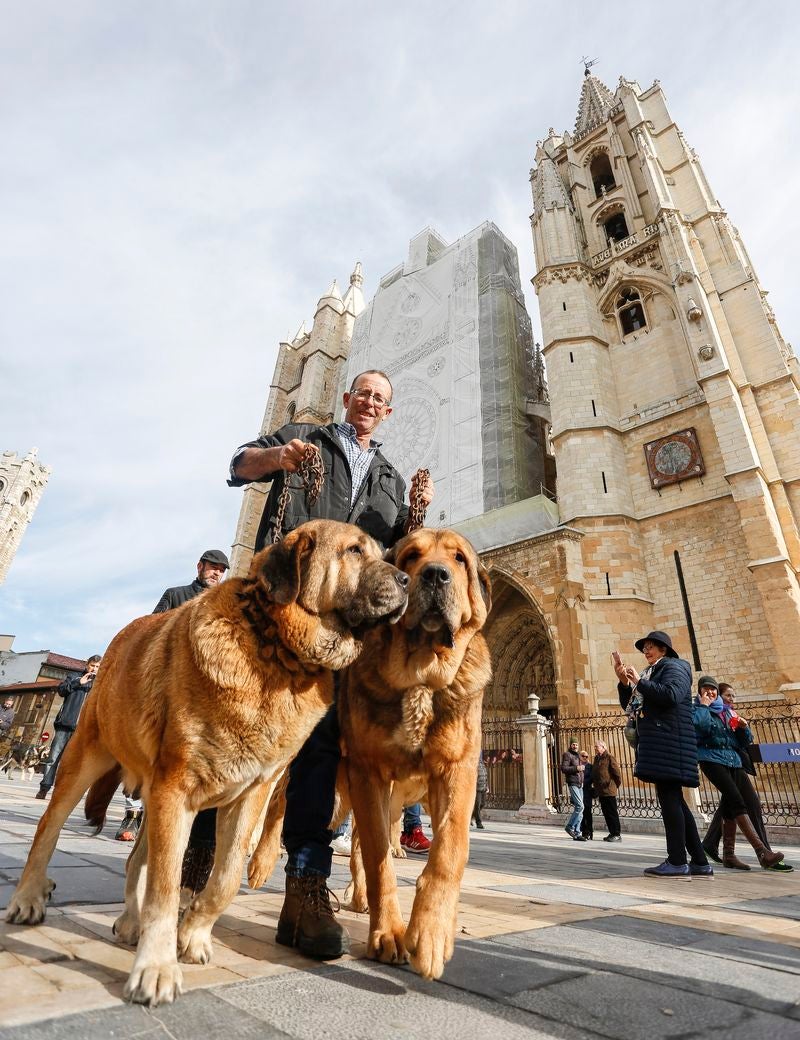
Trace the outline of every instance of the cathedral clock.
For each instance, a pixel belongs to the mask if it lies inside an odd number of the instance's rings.
[[[700,477],[706,472],[695,429],[689,428],[660,438],[644,445],[645,453],[651,485],[655,489],[695,477]]]

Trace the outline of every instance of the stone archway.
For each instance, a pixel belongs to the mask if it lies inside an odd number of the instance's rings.
[[[528,714],[528,696],[533,693],[539,698],[540,710],[553,711],[557,708],[556,674],[553,648],[545,620],[538,606],[509,576],[496,572],[492,574],[493,604],[484,632],[492,655],[493,677],[484,697],[484,715],[488,717],[513,719]]]

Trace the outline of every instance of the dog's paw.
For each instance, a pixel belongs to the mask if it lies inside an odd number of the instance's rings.
[[[420,923],[412,917],[405,934],[405,945],[408,951],[412,969],[427,980],[438,979],[443,973],[445,964],[452,956],[454,945],[452,930],[429,921]]]
[[[126,909],[116,920],[112,928],[112,932],[119,942],[131,946],[136,946],[139,939],[139,920],[137,915],[133,915]]]
[[[45,884],[41,886],[30,884],[21,887],[15,892],[7,909],[5,920],[10,924],[33,925],[41,923],[45,917],[47,904],[51,893],[56,887],[55,882],[49,878],[45,878]]]
[[[280,856],[280,845],[273,849],[265,850],[258,847],[250,859],[247,866],[248,884],[251,889],[258,889],[269,879]]]
[[[177,961],[168,961],[160,963],[148,963],[137,958],[124,990],[124,998],[129,1001],[148,1005],[152,1007],[171,1002],[182,992],[182,973]]]
[[[351,880],[344,893],[342,899],[342,908],[357,913],[367,913],[369,908],[366,893],[362,888],[357,889]]]
[[[178,951],[179,957],[184,963],[207,964],[212,958],[211,927],[194,924],[188,915],[179,927],[178,938]]]
[[[408,858],[408,855],[406,851],[402,846],[398,845],[390,845],[390,851],[392,858]]]
[[[367,946],[367,953],[370,958],[388,964],[402,964],[408,962],[408,953],[404,942],[405,926],[401,924],[383,929],[374,929],[370,931]]]

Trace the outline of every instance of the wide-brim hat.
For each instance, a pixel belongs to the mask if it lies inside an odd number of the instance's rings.
[[[200,558],[200,562],[204,561],[223,566],[226,570],[230,568],[230,565],[227,557],[221,550],[211,549],[205,551]]]
[[[635,642],[636,649],[642,652],[644,643],[648,641],[660,644],[666,648],[667,656],[675,658],[679,658],[679,654],[673,649],[671,639],[669,635],[662,631],[652,631]]]

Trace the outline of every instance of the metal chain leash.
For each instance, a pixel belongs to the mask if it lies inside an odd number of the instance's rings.
[[[406,533],[410,533],[424,526],[427,508],[424,502],[422,490],[430,477],[430,471],[426,469],[420,469],[415,474],[416,482],[409,496],[409,515],[406,527]]]
[[[314,444],[306,443],[304,447],[304,453],[298,470],[304,486],[308,506],[312,507],[316,502],[322,489],[324,481],[324,467],[320,451]],[[285,511],[290,499],[290,489],[288,479],[288,474],[285,475],[283,487],[279,497],[275,526],[273,534],[273,544],[281,541],[283,537],[282,531]]]

